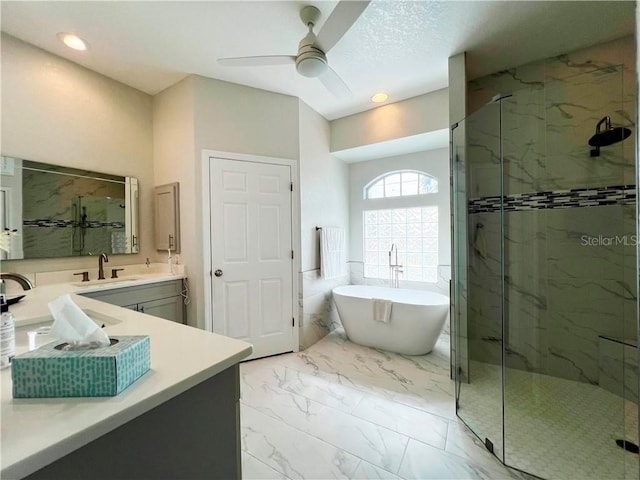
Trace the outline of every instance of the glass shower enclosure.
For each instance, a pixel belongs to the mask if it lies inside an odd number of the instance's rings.
[[[622,68],[611,67],[554,82],[538,83],[498,98],[452,127],[452,142],[454,274],[453,355],[457,415],[499,460],[507,465],[544,479],[638,479],[638,398],[637,299],[635,150],[633,137],[597,149],[587,144],[601,118],[609,115],[614,124],[630,124],[622,115]]]

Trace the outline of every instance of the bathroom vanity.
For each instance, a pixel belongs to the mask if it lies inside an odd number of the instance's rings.
[[[89,292],[81,295],[104,302],[180,323],[185,323],[184,305],[182,296],[183,286],[183,280],[173,280],[157,283],[116,288],[105,291]]]
[[[187,479],[216,478],[240,478],[239,361],[251,354],[252,346],[243,342],[79,295],[83,288],[65,283],[36,287],[13,311],[17,319],[17,354],[27,350],[27,331],[50,319],[47,303],[70,289],[74,301],[84,310],[94,312],[104,318],[108,335],[149,335],[151,339],[151,370],[116,397],[72,398],[12,399],[10,370],[1,370],[1,479],[117,479],[174,478]],[[149,279],[141,279],[149,285],[159,285]],[[136,285],[122,285],[128,288],[140,288]],[[117,291],[115,287],[99,293]]]

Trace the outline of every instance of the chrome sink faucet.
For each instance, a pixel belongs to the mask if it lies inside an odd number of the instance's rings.
[[[99,257],[99,263],[98,280],[102,280],[105,279],[104,273],[103,262],[103,261],[107,263],[108,263],[108,257],[106,253],[102,253]]]
[[[390,280],[390,286],[393,288],[399,288],[399,276],[402,272],[403,274],[402,265],[398,264],[398,250],[396,244],[392,243],[389,253]],[[395,252],[395,257],[392,263],[392,257]]]

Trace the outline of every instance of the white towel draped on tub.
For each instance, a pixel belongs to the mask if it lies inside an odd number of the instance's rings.
[[[373,320],[379,322],[388,323],[390,319],[392,306],[393,301],[385,299],[372,298],[373,308]]]
[[[322,279],[332,279],[343,275],[343,267],[345,263],[345,240],[344,229],[340,227],[322,227],[320,236],[321,264],[321,275]]]

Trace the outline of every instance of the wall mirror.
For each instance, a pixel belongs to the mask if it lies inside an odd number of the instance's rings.
[[[104,252],[110,254],[130,254],[139,252],[138,231],[138,182],[136,178],[119,176],[3,156],[0,160],[0,223],[3,233],[0,245],[0,259],[31,259],[97,255]]]

